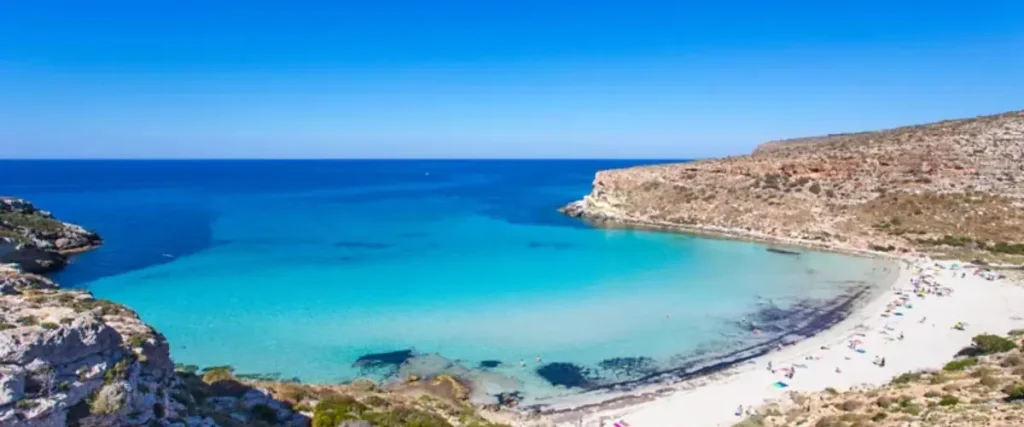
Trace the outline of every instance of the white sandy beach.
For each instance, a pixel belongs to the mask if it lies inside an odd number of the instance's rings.
[[[813,337],[754,361],[711,376],[675,386],[679,390],[652,401],[615,409],[597,409],[578,416],[558,418],[562,426],[611,426],[622,421],[630,427],[695,427],[730,426],[746,418],[735,414],[738,406],[755,407],[774,401],[783,401],[791,391],[816,392],[831,388],[842,391],[853,387],[885,384],[897,375],[910,371],[941,368],[962,348],[969,345],[973,336],[983,333],[1005,334],[1011,329],[1024,327],[1024,287],[1007,279],[987,280],[970,267],[960,270],[951,269],[955,262],[939,262],[946,268],[928,268],[924,273],[933,275],[938,286],[953,289],[951,295],[926,294],[923,298],[913,293],[912,277],[919,277],[920,266],[935,266],[934,261],[920,261],[914,266],[901,263],[899,275],[892,288],[836,326]],[[899,307],[886,316],[888,305],[899,298],[900,289],[909,294],[908,307]],[[786,378],[783,368],[796,367],[793,379]],[[965,331],[953,329],[956,322],[966,322]],[[884,368],[873,363],[877,357],[885,357]],[[856,351],[850,347],[850,340],[860,340]],[[783,389],[775,385],[779,380],[789,385]],[[768,361],[773,363],[775,374],[768,370]],[[962,270],[967,277],[959,277]]]

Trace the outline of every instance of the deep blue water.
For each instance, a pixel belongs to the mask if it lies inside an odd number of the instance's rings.
[[[421,353],[437,353],[471,367],[486,359],[505,362],[493,372],[505,379],[501,387],[523,390],[538,396],[561,393],[535,372],[543,362],[564,362],[589,369],[612,357],[650,357],[660,367],[670,367],[690,353],[753,339],[735,322],[769,304],[783,308],[842,294],[851,282],[881,281],[878,262],[819,252],[790,257],[767,253],[761,245],[649,232],[594,229],[557,213],[555,209],[588,193],[595,171],[653,162],[647,161],[372,161],[0,161],[0,194],[27,198],[63,219],[96,230],[106,239],[104,247],[80,256],[56,278],[65,286],[87,288],[98,296],[128,304],[167,336],[177,361],[202,365],[230,364],[245,372],[273,373],[319,382],[383,375],[352,366],[361,355],[411,348]]]

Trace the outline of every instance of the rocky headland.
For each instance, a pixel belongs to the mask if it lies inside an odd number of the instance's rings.
[[[0,264],[17,264],[22,271],[42,274],[59,270],[67,265],[67,255],[87,250],[100,245],[102,241],[98,235],[79,226],[57,220],[49,212],[38,209],[33,204],[21,199],[0,197]]]
[[[0,198],[0,361],[0,425],[5,427],[116,426],[193,426],[392,427],[412,425],[424,427],[502,427],[487,419],[515,419],[514,414],[498,411],[483,411],[469,403],[469,390],[462,380],[449,375],[417,375],[408,356],[399,363],[402,380],[383,389],[371,381],[319,386],[279,380],[270,376],[237,374],[228,366],[202,368],[173,363],[166,338],[141,320],[130,308],[93,297],[88,291],[63,289],[40,273],[57,271],[67,264],[67,254],[98,246],[101,241],[97,234],[59,220],[22,199]]]
[[[980,258],[995,261],[1020,260],[1024,252],[1024,112],[1014,112],[877,131],[769,142],[761,145],[750,155],[597,172],[590,195],[561,209],[565,213],[603,226],[644,227],[709,234],[855,252],[891,253],[918,252]]]

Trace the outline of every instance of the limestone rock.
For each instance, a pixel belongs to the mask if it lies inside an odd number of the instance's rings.
[[[590,195],[561,209],[565,214],[601,224],[652,227],[860,251],[887,252],[914,249],[929,250],[950,245],[982,249],[1000,242],[1024,243],[1024,178],[1024,111],[879,131],[771,142],[759,146],[752,155],[597,172]]]

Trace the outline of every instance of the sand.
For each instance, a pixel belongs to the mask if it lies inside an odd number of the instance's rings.
[[[816,392],[831,388],[841,391],[855,387],[868,387],[888,383],[894,376],[911,371],[942,368],[962,348],[969,345],[973,336],[984,333],[1005,334],[1012,329],[1024,327],[1024,287],[1007,279],[989,280],[975,273],[975,268],[952,268],[961,262],[919,260],[903,263],[893,287],[836,326],[809,339],[711,377],[675,386],[676,391],[648,402],[616,407],[612,405],[558,418],[558,426],[611,426],[623,420],[629,427],[694,427],[731,426],[746,418],[735,414],[741,404],[745,411],[773,401],[783,401],[791,391]],[[921,277],[919,273],[932,274],[938,286],[953,290],[949,295],[926,294],[923,298],[913,293],[912,278]],[[909,307],[898,307],[886,316],[886,311],[901,289],[907,292]],[[793,379],[786,378],[783,368],[796,367]],[[952,328],[958,321],[967,323],[963,331]],[[882,368],[873,362],[883,356],[887,364]],[[859,340],[858,351],[850,348],[850,340]],[[781,381],[788,387],[778,388],[774,384]],[[768,371],[769,360],[776,372]]]

